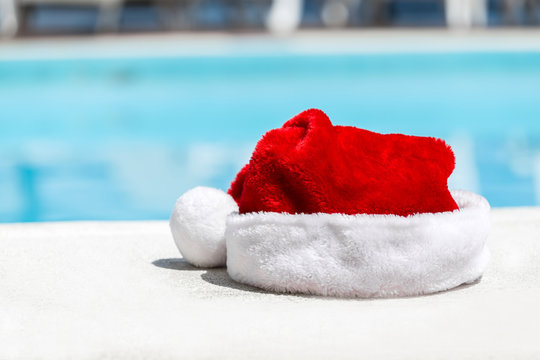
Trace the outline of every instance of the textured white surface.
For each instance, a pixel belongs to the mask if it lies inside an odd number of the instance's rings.
[[[451,192],[459,207],[459,211],[418,214],[406,217],[391,215],[296,214],[266,213],[232,214],[228,216],[225,236],[227,248],[227,272],[234,280],[266,289],[282,292],[365,298],[407,296],[433,293],[476,281],[484,272],[489,259],[489,252],[485,244],[490,226],[490,210],[488,202],[480,195],[461,190]]]
[[[540,329],[540,209],[493,210],[493,226],[488,242],[493,257],[481,283],[429,296],[381,300],[351,300],[271,294],[231,281],[224,269],[197,270],[179,258],[167,222],[83,223],[57,223],[0,225],[0,359],[98,359],[173,359],[274,359],[278,358],[305,359],[457,359],[536,359],[540,357],[538,337]]]

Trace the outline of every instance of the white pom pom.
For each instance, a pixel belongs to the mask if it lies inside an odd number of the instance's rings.
[[[209,267],[224,266],[226,262],[226,247],[224,238],[227,215],[238,210],[238,206],[232,197],[221,190],[205,187],[196,187],[181,196],[176,203],[170,219],[170,226],[173,237],[178,248],[186,260],[193,265],[200,267]]]

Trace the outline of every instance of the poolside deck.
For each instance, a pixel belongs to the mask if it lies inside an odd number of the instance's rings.
[[[540,208],[493,209],[493,226],[489,241],[492,257],[488,271],[479,283],[431,296],[381,300],[347,300],[316,297],[270,294],[232,281],[224,269],[201,270],[192,267],[182,260],[172,240],[166,222],[97,222],[6,224],[0,226],[0,358],[5,359],[98,359],[164,359],[175,358],[198,359],[268,359],[283,358],[300,359],[377,358],[394,359],[522,359],[539,357],[540,304]]]
[[[121,35],[106,35],[86,37],[52,37],[34,38],[0,41],[0,61],[21,60],[76,59],[150,57],[219,56],[257,55],[267,56],[286,53],[295,54],[360,54],[405,53],[504,52],[540,52],[540,29],[533,28],[527,29],[507,28],[497,29],[464,31],[441,29],[404,29],[325,31],[310,30],[300,31],[291,36],[274,36],[266,34],[230,34],[219,32]]]

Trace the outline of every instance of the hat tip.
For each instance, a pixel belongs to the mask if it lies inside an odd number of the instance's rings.
[[[213,267],[224,266],[226,262],[225,232],[227,215],[238,210],[238,206],[230,195],[218,189],[198,186],[188,191],[178,198],[171,215],[169,225],[176,245],[186,261],[197,267]]]

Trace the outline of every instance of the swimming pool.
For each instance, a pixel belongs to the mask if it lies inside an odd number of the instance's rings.
[[[451,144],[457,156],[457,167],[450,181],[451,187],[477,191],[487,197],[492,206],[527,206],[540,204],[540,52],[474,52],[394,54],[299,54],[285,53],[254,55],[245,52],[240,55],[227,55],[72,59],[0,60],[0,222],[93,219],[166,219],[175,200],[184,191],[198,184],[226,189],[235,174],[248,159],[257,140],[265,131],[279,126],[294,114],[311,107],[323,108],[335,124],[348,124],[384,133],[392,132],[441,137]]]

